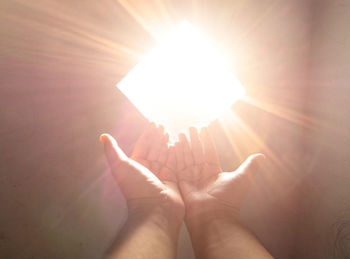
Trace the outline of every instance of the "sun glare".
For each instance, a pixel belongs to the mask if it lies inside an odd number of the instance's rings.
[[[190,126],[205,126],[215,119],[232,105],[235,101],[243,96],[245,92],[243,87],[228,68],[223,55],[198,30],[187,21],[183,21],[159,43],[157,47],[150,51],[125,77],[117,86],[147,119],[164,124],[173,135]]]

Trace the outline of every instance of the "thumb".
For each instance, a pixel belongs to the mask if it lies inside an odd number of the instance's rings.
[[[238,169],[232,172],[227,174],[223,174],[220,176],[224,184],[222,188],[215,190],[216,189],[210,190],[210,194],[230,204],[235,206],[240,207],[249,189],[252,184],[252,179],[256,174],[265,158],[265,156],[261,154],[256,154],[250,156],[242,163]]]
[[[110,168],[111,166],[112,171],[116,170],[121,164],[128,161],[128,158],[118,145],[117,142],[111,135],[107,134],[102,134],[100,137],[100,141],[104,146],[104,151],[108,161]]]
[[[262,154],[256,154],[249,156],[241,165],[237,170],[233,172],[232,177],[232,184],[234,185],[235,193],[235,198],[234,198],[237,202],[239,201],[241,202],[246,194],[253,182],[253,179],[258,172],[261,166],[265,159],[265,156]]]
[[[264,162],[265,158],[265,155],[261,154],[255,154],[250,156],[241,164],[241,165],[236,171],[237,173],[245,176],[249,178],[254,177],[258,172]]]

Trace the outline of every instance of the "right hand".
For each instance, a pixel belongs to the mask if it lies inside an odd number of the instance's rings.
[[[196,128],[192,127],[189,130],[190,142],[184,133],[179,133],[179,141],[175,144],[175,148],[177,161],[177,171],[178,183],[186,208],[186,223],[197,222],[207,219],[208,221],[218,217],[228,217],[232,220],[239,220],[239,214],[240,208],[251,184],[252,177],[257,173],[260,164],[264,159],[264,155],[260,154],[256,154],[251,156],[236,170],[232,172],[223,172],[221,168],[215,148],[210,136],[207,128],[202,128],[199,134]]]

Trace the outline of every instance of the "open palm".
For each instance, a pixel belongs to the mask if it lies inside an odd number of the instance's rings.
[[[117,144],[116,140],[108,134],[103,134],[100,140],[104,143],[105,153],[115,179],[124,195],[128,205],[129,213],[139,213],[140,211],[158,209],[165,213],[181,218],[184,213],[184,205],[176,184],[176,177],[174,169],[176,166],[176,161],[175,154],[168,147],[168,140],[169,136],[164,132],[164,128],[151,123],[148,128],[142,135],[137,142],[130,158],[127,157]]]
[[[265,157],[260,154],[250,156],[235,172],[223,172],[220,165],[216,152],[215,147],[212,141],[207,128],[202,128],[199,134],[196,128],[189,128],[190,142],[184,133],[179,134],[179,141],[175,144],[175,148],[177,161],[177,174],[179,187],[186,206],[186,213],[187,217],[198,215],[217,213],[221,211],[232,213],[238,216],[242,202],[249,188],[253,174],[257,171],[259,163]]]

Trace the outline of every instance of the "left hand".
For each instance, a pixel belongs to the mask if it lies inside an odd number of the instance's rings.
[[[125,197],[128,207],[129,217],[147,215],[156,215],[176,222],[181,223],[184,216],[184,205],[181,196],[177,187],[175,171],[176,165],[176,158],[174,153],[172,147],[168,148],[168,142],[169,136],[164,131],[164,127],[151,123],[148,128],[139,139],[130,158],[122,151],[113,137],[107,134],[102,134],[100,139],[104,146],[106,156],[114,177]]]

